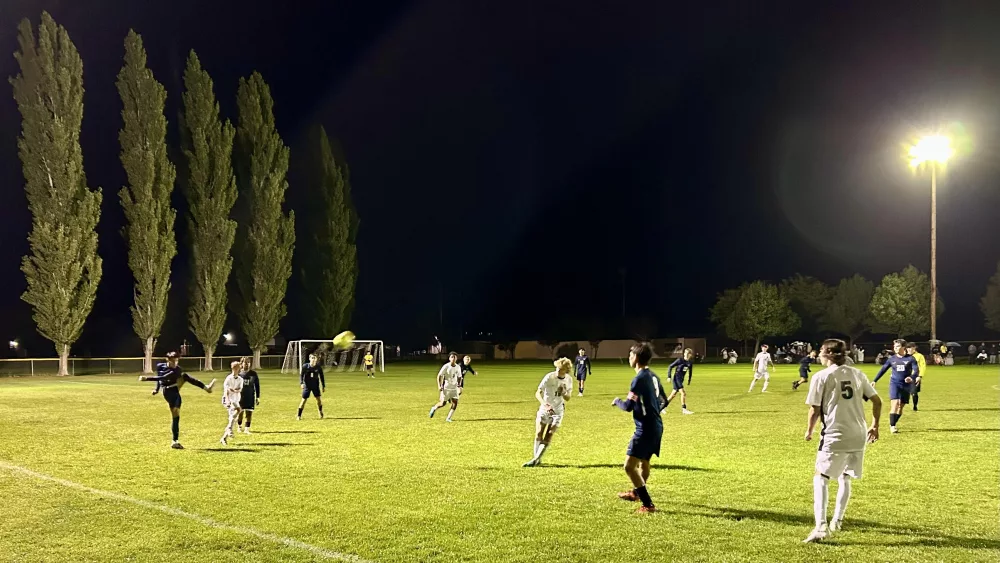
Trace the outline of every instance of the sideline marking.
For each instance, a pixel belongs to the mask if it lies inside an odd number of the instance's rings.
[[[234,532],[245,535],[251,535],[264,540],[293,548],[304,550],[324,558],[355,563],[371,563],[357,556],[329,550],[303,542],[299,540],[261,531],[251,528],[231,525],[165,505],[158,504],[119,493],[97,489],[71,481],[34,471],[23,467],[0,461],[0,468],[16,473],[20,473],[37,479],[54,483],[73,489],[93,494],[102,497],[130,503],[146,508],[162,512],[169,515],[182,517],[213,528]]]

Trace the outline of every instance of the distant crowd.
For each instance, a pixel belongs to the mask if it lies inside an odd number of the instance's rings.
[[[777,348],[774,353],[775,363],[793,363],[810,354],[814,349],[813,344],[806,342],[796,341]],[[975,365],[998,364],[998,343],[987,344],[982,342],[980,345],[970,344],[967,349],[968,353],[968,364]],[[956,355],[960,355],[963,350],[958,343],[954,342],[944,343],[932,350],[931,359],[934,365],[948,366],[956,364]],[[847,359],[852,363],[865,363],[865,349],[856,345],[852,345]],[[720,354],[724,363],[734,364],[738,362],[739,355],[736,350],[727,347],[722,349]],[[882,365],[894,353],[887,347],[881,350],[874,358],[875,364]]]

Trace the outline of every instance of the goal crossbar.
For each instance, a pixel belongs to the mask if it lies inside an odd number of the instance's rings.
[[[333,367],[337,371],[353,371],[362,369],[361,360],[365,352],[371,352],[374,357],[375,364],[379,372],[385,372],[385,364],[384,343],[380,340],[355,340],[347,349],[337,349],[334,345],[332,339],[317,339],[313,340],[295,340],[288,343],[281,373],[298,373],[302,365],[307,361],[310,354],[319,351],[324,357],[322,361],[325,367]]]

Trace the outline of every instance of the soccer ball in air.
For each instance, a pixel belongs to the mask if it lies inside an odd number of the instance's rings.
[[[351,346],[355,338],[354,333],[348,330],[341,333],[334,337],[333,342],[334,346],[339,349],[345,349]]]

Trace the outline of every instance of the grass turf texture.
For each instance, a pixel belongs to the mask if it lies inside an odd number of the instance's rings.
[[[995,561],[999,559],[1000,393],[995,367],[931,368],[917,414],[906,408],[898,435],[890,435],[885,411],[881,440],[867,450],[864,479],[855,482],[844,531],[824,546],[800,544],[812,527],[812,479],[815,443],[804,443],[805,389],[790,391],[796,367],[780,366],[767,394],[748,394],[749,366],[696,366],[688,404],[697,414],[683,417],[678,400],[666,413],[662,458],[654,458],[649,490],[662,513],[638,516],[635,505],[617,500],[615,493],[629,487],[621,466],[633,427],[630,415],[609,406],[613,397],[626,395],[632,372],[620,363],[596,363],[584,397],[570,400],[565,420],[540,468],[520,468],[531,456],[536,387],[550,363],[477,363],[481,375],[470,376],[453,424],[446,423],[444,410],[428,420],[428,409],[437,399],[435,364],[396,364],[372,381],[361,373],[328,375],[324,421],[310,399],[301,422],[295,420],[299,391],[297,376],[262,373],[263,398],[255,416],[252,436],[237,435],[226,447],[217,443],[227,419],[219,397],[185,385],[181,424],[182,451],[170,450],[169,413],[164,399],[148,395],[153,386],[125,376],[0,378],[0,561],[315,561],[339,553],[372,561],[635,561],[651,559],[721,561]],[[118,495],[113,497],[32,476],[11,465]],[[213,526],[169,511],[180,510],[217,523]],[[278,542],[287,537],[326,551]]]

